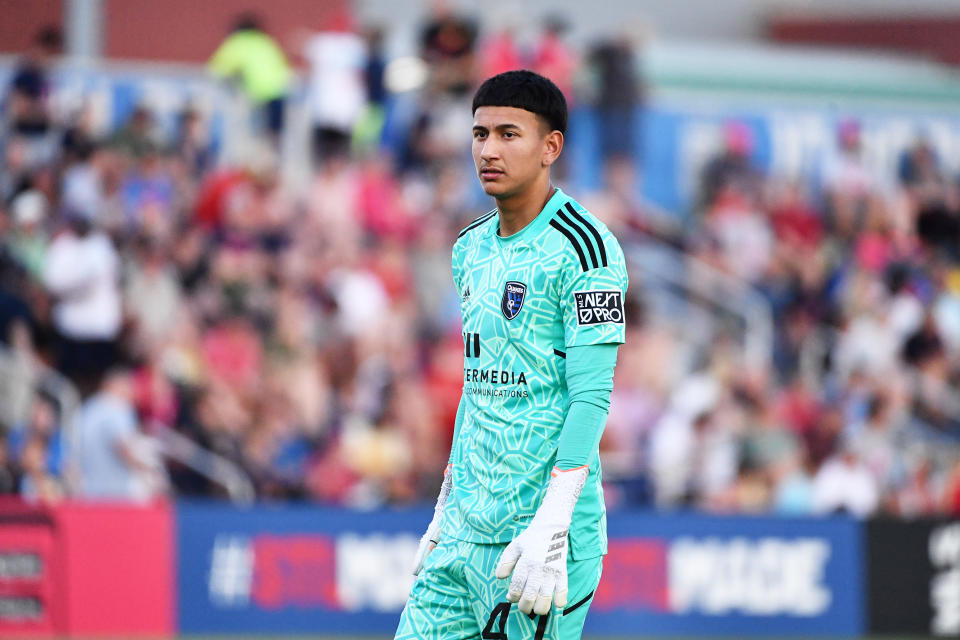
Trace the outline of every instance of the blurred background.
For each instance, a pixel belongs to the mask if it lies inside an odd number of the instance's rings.
[[[459,303],[450,277],[450,249],[458,231],[493,205],[477,184],[469,152],[472,92],[485,77],[525,67],[549,76],[567,95],[572,121],[555,181],[614,230],[629,260],[628,327],[601,449],[612,552],[588,634],[859,635],[875,632],[960,635],[960,78],[960,14],[952,0],[854,0],[841,5],[815,0],[512,2],[308,0],[0,0],[0,494],[0,630],[99,633],[258,632],[391,634],[410,583],[407,565],[439,487],[462,385]],[[99,613],[86,582],[154,607],[149,615]]]

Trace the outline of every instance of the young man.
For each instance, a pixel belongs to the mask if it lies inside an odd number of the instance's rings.
[[[628,283],[622,250],[605,226],[550,182],[550,168],[562,151],[567,118],[565,98],[552,82],[530,71],[510,71],[487,79],[474,96],[473,155],[482,186],[498,207],[461,230],[453,249],[453,275],[462,303],[465,366],[464,383],[450,459],[433,519],[421,541],[415,563],[416,578],[395,638],[522,640],[568,640],[580,637],[585,616],[600,578],[602,557],[607,548],[598,446],[607,413],[618,344],[624,341],[623,297]]]

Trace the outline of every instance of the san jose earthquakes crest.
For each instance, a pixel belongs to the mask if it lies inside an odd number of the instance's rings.
[[[523,304],[526,291],[526,285],[517,281],[508,281],[505,286],[501,302],[501,309],[505,317],[510,321],[517,316],[521,309]]]

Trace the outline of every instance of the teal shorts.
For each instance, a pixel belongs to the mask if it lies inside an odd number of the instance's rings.
[[[524,614],[506,598],[510,578],[499,580],[494,577],[495,567],[506,544],[477,544],[448,538],[444,538],[429,555],[411,590],[410,596],[401,616],[395,638],[401,640],[575,640],[580,639],[585,618],[600,578],[603,556],[577,561],[568,561],[568,598],[565,608],[554,607],[550,613],[542,616]]]

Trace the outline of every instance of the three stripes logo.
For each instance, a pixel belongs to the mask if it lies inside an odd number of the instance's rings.
[[[458,239],[462,237],[472,230],[478,227],[492,219],[496,215],[498,210],[495,209],[475,219],[465,228],[460,231],[458,235]]]
[[[608,267],[608,260],[602,237],[594,225],[583,216],[577,212],[571,204],[567,202],[564,209],[558,209],[555,217],[550,221],[550,225],[564,235],[573,245],[578,255],[581,266],[584,272],[601,267]]]
[[[481,345],[480,335],[478,333],[468,332],[464,332],[463,335],[465,348],[464,353],[465,357],[469,358],[472,357],[479,357],[480,353]]]

